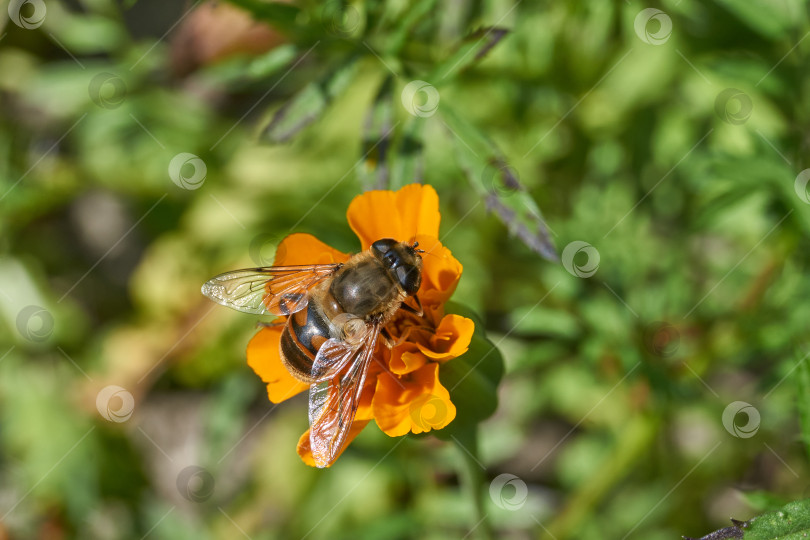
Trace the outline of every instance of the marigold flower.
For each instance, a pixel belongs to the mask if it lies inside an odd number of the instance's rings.
[[[348,208],[347,219],[365,251],[376,240],[387,238],[410,242],[418,241],[423,253],[422,283],[418,295],[425,314],[421,317],[402,310],[385,327],[395,343],[390,349],[378,339],[375,361],[371,363],[356,416],[344,448],[372,420],[388,435],[392,437],[444,428],[455,418],[456,410],[449,393],[439,380],[439,365],[466,353],[473,335],[474,323],[468,318],[444,312],[444,304],[454,291],[462,272],[462,266],[438,240],[440,217],[438,196],[432,187],[412,183],[397,191],[371,191],[356,197]],[[276,404],[310,388],[289,374],[280,359],[279,348],[282,326],[269,326],[261,329],[247,345],[247,362],[267,385],[269,399]],[[278,266],[345,262],[350,256],[330,247],[311,235],[297,233],[287,237],[280,243],[274,264]],[[310,450],[310,439],[308,430],[299,440],[297,452],[305,463],[315,466]]]

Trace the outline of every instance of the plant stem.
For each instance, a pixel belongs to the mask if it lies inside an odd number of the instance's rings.
[[[473,504],[475,520],[473,527],[477,537],[486,540],[490,540],[494,537],[487,515],[484,510],[484,500],[485,492],[483,488],[486,469],[481,463],[478,457],[477,429],[473,428],[458,433],[452,437],[462,458],[459,467],[459,472],[463,488],[468,494]]]

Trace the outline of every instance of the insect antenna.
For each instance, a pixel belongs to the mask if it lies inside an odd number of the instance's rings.
[[[430,251],[421,250],[417,250],[417,252],[425,255],[429,255],[442,259],[446,258],[444,256],[440,256]]]

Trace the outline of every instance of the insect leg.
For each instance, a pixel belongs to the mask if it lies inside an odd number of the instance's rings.
[[[278,319],[271,322],[257,322],[256,325],[257,328],[267,328],[284,327],[287,321]]]
[[[418,297],[419,296],[414,295],[413,297],[417,304],[418,310],[403,302],[400,306],[400,308],[408,312],[416,315],[420,317],[424,315],[424,314],[421,302]]]
[[[380,332],[381,337],[382,337],[387,348],[391,349],[396,344],[393,338],[385,327],[383,327]]]

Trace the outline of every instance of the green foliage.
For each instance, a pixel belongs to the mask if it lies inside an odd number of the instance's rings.
[[[478,130],[467,122],[449,106],[445,106],[443,115],[448,124],[448,129],[455,135],[456,149],[459,154],[459,160],[474,190],[485,203],[486,207],[502,219],[508,226],[511,232],[532,249],[550,260],[558,260],[548,229],[543,220],[541,212],[499,150]]]
[[[322,83],[309,83],[276,112],[268,126],[262,131],[262,138],[275,143],[286,142],[302,129],[319,118],[337,95],[346,89],[351,80],[356,67],[356,60],[352,59],[344,65],[339,66],[334,72],[329,72]]]
[[[236,0],[246,24],[218,13],[200,22],[208,4],[48,0],[41,27],[26,29],[4,3],[0,23],[0,538],[351,538],[410,537],[673,538],[728,526],[728,517],[762,516],[751,521],[745,537],[799,536],[806,502],[810,466],[810,373],[806,348],[810,303],[810,215],[806,127],[810,121],[810,14],[807,0],[668,0],[651,6],[625,2],[557,2],[396,0],[275,2]],[[198,292],[205,279],[228,269],[268,264],[279,241],[290,232],[309,232],[345,253],[359,249],[344,215],[350,200],[364,189],[398,187],[413,180],[433,184],[441,197],[441,239],[465,267],[449,312],[479,313],[471,352],[439,370],[459,414],[441,433],[391,439],[371,424],[328,472],[303,466],[294,449],[307,425],[305,398],[274,405],[244,359],[256,319],[211,305]],[[130,418],[121,392],[97,404],[101,390],[121,386],[135,402]],[[234,34],[265,45],[233,51]]]

